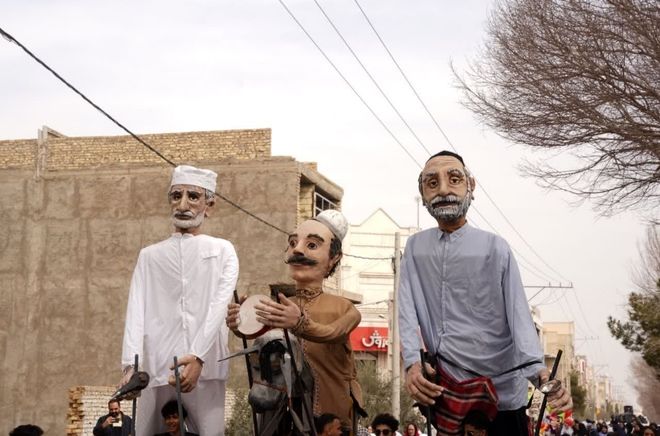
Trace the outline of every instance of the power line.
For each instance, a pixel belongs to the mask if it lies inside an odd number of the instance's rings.
[[[281,5],[314,45],[342,79],[374,117],[404,151],[419,167],[421,167],[420,163],[416,160],[407,148],[401,142],[387,126],[357,91],[348,80],[341,72],[309,33],[282,0],[278,0]]]
[[[384,257],[371,257],[356,255],[345,253],[342,254],[346,256],[359,259],[370,260],[376,260],[380,261],[387,260],[392,260],[394,256]]]
[[[357,0],[353,0],[357,6],[370,27],[401,74],[413,93],[446,141],[455,152],[458,152],[456,148],[429,109],[391,52],[362,7]],[[570,281],[550,265],[545,260],[522,235],[490,196],[490,195],[483,185],[480,185],[484,194],[491,202],[509,225],[523,242],[542,263],[553,272],[565,281]]]
[[[544,280],[543,276],[551,281],[553,281],[551,277],[543,272],[517,250],[512,246],[514,245],[509,245],[511,249],[516,255],[519,261],[523,261],[525,262],[538,271],[538,274],[527,268],[526,269],[535,276]],[[495,233],[500,234],[492,223],[475,207],[473,207],[474,211],[478,214]],[[520,262],[521,268],[524,265]]]
[[[547,284],[549,285],[531,286],[523,286],[527,289],[537,288],[541,288],[534,295],[527,300],[529,304],[537,295],[538,295],[542,292],[547,289],[563,289],[561,290],[569,289],[573,289],[573,288],[572,284],[568,286],[558,285],[559,286],[555,285]]]
[[[16,44],[33,59],[45,68],[63,83],[77,94],[111,121],[171,166],[175,167],[176,165],[173,161],[166,157],[159,151],[150,145],[139,137],[95,103],[51,68],[16,39],[1,28],[0,29],[0,34],[7,40]],[[247,210],[225,196],[217,192],[213,193],[232,206],[264,224],[278,231],[288,235],[288,232],[267,221]]]
[[[58,79],[106,117],[136,140],[147,148],[171,166],[175,167],[176,165],[173,161],[164,156],[162,153],[135,134],[95,103],[84,94],[66,80],[12,36],[0,27],[0,34],[7,40],[16,44],[33,59],[45,68]],[[241,206],[218,192],[214,192],[214,194],[232,206],[251,217],[281,233],[288,235],[289,232],[267,221]],[[343,254],[347,256],[370,260],[388,260],[392,257],[382,258],[374,258],[352,255],[345,253]]]
[[[0,28],[0,34],[7,40],[16,44],[32,58],[41,65],[72,90],[82,98],[123,130],[158,156],[163,160],[172,166],[175,166],[174,162],[163,155],[157,150],[148,144],[124,126],[114,118],[88,98],[51,68],[12,36]]]
[[[279,0],[280,3],[287,12],[308,38],[321,53],[328,62],[360,100],[376,118],[386,130],[413,160],[419,168],[423,167],[416,161],[405,147],[385,124],[376,114],[328,56],[283,1]],[[347,42],[320,5],[315,1],[316,4],[352,54],[383,95],[416,138],[417,137],[398,111],[387,97]],[[523,259],[543,275],[552,281],[552,278],[543,272],[530,261],[525,258],[520,252],[511,247],[519,258]],[[495,233],[500,234],[497,230],[478,210],[475,205],[473,208],[486,222],[491,227]],[[531,273],[540,278],[541,276],[528,269]],[[422,146],[428,151],[422,142]],[[494,201],[489,197],[490,201]]]
[[[430,155],[431,153],[401,114],[363,63],[323,8],[317,0],[313,0],[325,18],[363,70],[403,123],[426,152]],[[375,29],[357,1],[355,0],[358,6],[381,42],[408,84],[429,114],[432,116],[418,94],[414,87],[398,64],[380,36]],[[544,273],[530,261],[522,256],[522,254],[516,251],[515,248],[511,247],[521,259],[528,263],[533,268],[546,278],[551,280],[553,279]],[[446,134],[440,127],[438,121],[433,117],[434,122],[450,145],[456,150]],[[521,267],[526,269],[538,278],[543,278],[538,274],[527,268],[521,262]],[[477,213],[479,213],[491,228],[497,232],[495,228],[477,210]],[[489,197],[490,201],[494,203]],[[484,192],[487,194],[484,188]]]
[[[372,75],[368,70],[338,29],[317,0],[314,0],[314,2],[322,13],[330,25],[334,30],[352,55],[377,89],[410,132],[424,150],[430,155],[431,153],[409,124],[404,118],[400,112],[395,106]]]

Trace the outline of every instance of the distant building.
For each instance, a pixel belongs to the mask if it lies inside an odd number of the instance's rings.
[[[130,136],[68,137],[45,126],[36,139],[0,140],[0,214],[3,219],[0,256],[0,353],[2,360],[0,375],[0,429],[12,428],[16,423],[36,422],[49,434],[65,434],[68,388],[81,385],[115,385],[119,380],[122,336],[129,283],[140,248],[168,237],[172,231],[166,195],[172,168]],[[198,165],[218,172],[218,193],[287,233],[323,208],[340,208],[343,190],[316,170],[316,164],[299,162],[291,157],[271,157],[271,129],[146,134],[141,137],[174,162]],[[284,258],[287,235],[255,219],[219,198],[212,216],[205,225],[205,232],[234,242],[240,262],[239,294],[267,293],[269,284],[289,280]],[[341,272],[328,286],[336,292]]]
[[[600,375],[596,377],[596,394],[595,398],[596,412],[596,418],[600,420],[610,420],[611,415],[615,413],[614,407],[612,386],[610,378],[606,375]]]
[[[351,224],[344,245],[344,251],[353,255],[343,257],[341,269],[341,289],[361,296],[363,303],[357,306],[362,314],[362,321],[351,336],[351,343],[358,359],[374,362],[380,373],[391,370],[391,353],[389,345],[389,339],[391,328],[391,301],[394,290],[394,278],[393,265],[395,233],[399,232],[401,250],[403,250],[408,237],[418,230],[414,227],[403,227],[396,223],[384,210],[379,208],[360,224]]]
[[[543,348],[545,356],[545,362],[548,368],[552,368],[559,348],[563,351],[556,374],[556,378],[560,380],[565,388],[570,392],[571,387],[570,378],[575,353],[574,349],[575,335],[573,322],[545,322],[543,325]]]

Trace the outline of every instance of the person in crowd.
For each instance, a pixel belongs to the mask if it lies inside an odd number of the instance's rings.
[[[188,415],[187,411],[183,405],[181,408],[182,414],[182,418],[179,415],[179,406],[177,400],[170,400],[161,408],[161,415],[163,418],[164,424],[167,430],[166,432],[155,435],[156,436],[181,436],[181,419],[184,420],[184,426],[185,436],[198,436],[197,434],[189,432],[186,429],[185,421]]]
[[[129,436],[132,431],[132,419],[121,411],[121,406],[120,401],[114,400],[110,400],[107,405],[108,407],[108,414],[102,416],[98,419],[93,431],[93,436]]]
[[[23,425],[20,425],[14,428],[9,434],[9,436],[42,436],[44,433],[42,429],[38,426],[33,424],[27,424]]]
[[[325,413],[316,418],[315,419],[315,424],[316,432],[318,436],[342,436],[341,421],[337,415],[330,413]]]
[[[342,256],[342,241],[347,231],[348,224],[344,216],[336,210],[325,210],[312,219],[302,222],[295,231],[289,235],[285,261],[288,265],[289,274],[295,283],[295,296],[288,297],[280,292],[277,302],[265,297],[255,307],[258,321],[271,328],[286,328],[301,341],[305,359],[311,367],[314,379],[313,410],[315,417],[329,412],[339,417],[345,434],[357,432],[353,425],[357,425],[356,413],[366,416],[361,407],[361,390],[358,383],[354,357],[349,338],[350,334],[358,325],[361,319],[360,313],[350,301],[342,297],[324,292],[323,281],[334,273]],[[237,335],[240,305],[233,303],[228,305],[227,324]]]
[[[656,431],[655,433],[654,429],[649,426],[647,426],[643,428],[642,436],[656,436]]]
[[[574,433],[573,427],[574,423],[573,419],[569,417],[566,417],[562,423],[560,431],[560,435],[563,436],[572,436]]]
[[[375,416],[371,423],[372,431],[375,436],[394,436],[398,430],[399,422],[393,415],[386,413],[382,413]]]
[[[169,203],[174,233],[167,239],[140,250],[130,287],[126,315],[122,357],[124,375],[120,384],[125,384],[134,372],[133,364],[135,354],[139,356],[142,367],[150,375],[150,384],[142,391],[137,414],[137,434],[143,436],[152,435],[163,430],[163,424],[157,415],[160,408],[175,397],[173,367],[173,356],[178,358],[183,403],[188,410],[191,429],[206,436],[221,436],[224,432],[225,381],[228,371],[228,362],[218,363],[219,359],[227,355],[228,332],[224,325],[227,305],[231,299],[237,282],[239,267],[235,250],[230,241],[202,234],[202,226],[213,210],[217,174],[212,171],[184,165],[174,168],[167,197]]]
[[[491,436],[528,436],[528,420],[526,409],[528,380],[537,386],[549,380],[550,373],[543,363],[543,355],[514,256],[505,240],[499,236],[470,226],[466,217],[476,185],[461,156],[450,151],[442,151],[429,158],[418,178],[418,188],[428,212],[437,220],[438,227],[419,232],[408,239],[401,266],[399,293],[399,319],[402,351],[406,372],[405,388],[416,402],[432,407],[436,400],[451,401],[447,397],[440,399],[444,387],[424,378],[419,349],[427,349],[440,373],[440,383],[458,385],[469,378],[480,377],[479,389],[490,392],[489,398],[493,398],[492,389],[500,400],[491,408],[494,419],[489,429]],[[548,405],[554,409],[564,411],[572,407],[570,394],[560,386],[548,395]],[[462,387],[461,394],[471,396],[469,401],[481,401],[476,392],[468,392]]]
[[[586,424],[583,422],[576,422],[575,426],[574,427],[574,433],[578,436],[587,436],[589,435]]]
[[[415,424],[411,422],[406,425],[405,430],[405,436],[420,436],[421,434],[416,424]]]
[[[488,428],[490,423],[487,416],[483,413],[477,410],[472,410],[468,412],[463,421],[463,436],[488,436]]]

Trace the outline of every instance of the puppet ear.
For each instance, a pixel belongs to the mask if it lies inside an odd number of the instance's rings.
[[[212,210],[212,209],[215,204],[215,199],[213,199],[208,201],[204,212],[204,216],[207,218],[210,217]]]
[[[328,278],[331,274],[330,273],[339,264],[343,255],[343,253],[338,253],[334,258],[330,260],[330,267],[326,273],[324,278]]]

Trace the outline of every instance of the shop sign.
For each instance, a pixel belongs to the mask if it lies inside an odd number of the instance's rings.
[[[350,338],[351,344],[354,351],[387,352],[388,340],[388,327],[358,327],[351,333]]]

